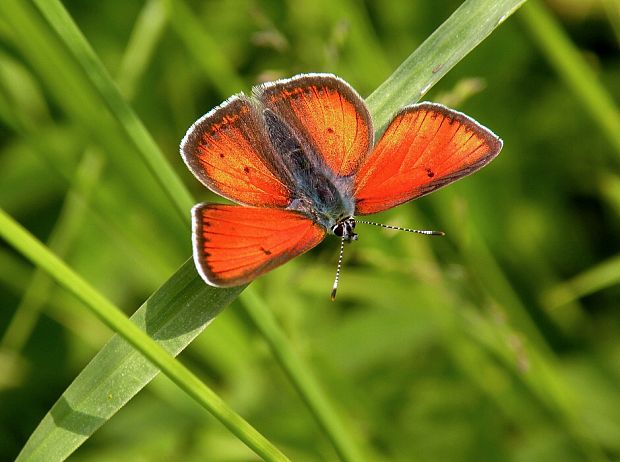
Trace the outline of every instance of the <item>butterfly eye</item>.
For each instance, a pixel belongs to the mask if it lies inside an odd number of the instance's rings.
[[[342,237],[344,233],[344,226],[342,223],[338,223],[332,227],[332,232],[338,237]]]

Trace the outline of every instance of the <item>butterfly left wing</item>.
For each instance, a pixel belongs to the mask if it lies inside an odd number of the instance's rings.
[[[324,237],[326,233],[325,229],[297,211],[207,203],[195,205],[192,210],[194,261],[204,280],[211,285],[218,287],[228,287],[242,285],[273,269],[316,246]]]
[[[302,74],[292,78],[272,82],[258,86],[253,89],[254,96],[290,126],[306,145],[312,146],[314,152],[309,154],[317,155],[337,176],[349,176],[356,172],[372,146],[374,137],[371,118],[364,101],[354,89],[343,80],[331,74]]]
[[[364,215],[382,211],[427,194],[476,171],[496,157],[502,148],[502,141],[492,132],[464,114],[435,103],[420,103],[405,108],[396,115],[375,147],[361,167],[355,179],[354,193],[356,214]]]
[[[196,178],[215,193],[241,204],[260,207],[287,207],[293,199],[294,184],[269,140],[259,106],[244,94],[239,94],[232,97],[197,120],[186,133],[180,148],[183,159]]]

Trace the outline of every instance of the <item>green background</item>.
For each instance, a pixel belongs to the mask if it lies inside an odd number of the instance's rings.
[[[443,102],[476,118],[505,140],[501,155],[481,172],[423,199],[376,216],[378,222],[447,232],[441,239],[358,226],[359,242],[347,247],[337,302],[328,300],[340,243],[331,237],[315,249],[251,284],[277,318],[291,346],[307,363],[347,429],[369,460],[475,461],[482,460],[620,460],[620,257],[619,116],[613,101],[620,98],[620,8],[613,0],[585,1],[554,0],[546,11],[527,4],[444,77],[423,99]],[[198,200],[219,200],[193,178],[180,159],[177,145],[191,122],[230,95],[260,82],[304,72],[332,72],[346,79],[366,98],[461,4],[455,1],[217,1],[205,2],[62,2],[171,164]],[[48,72],[22,49],[7,24],[15,18],[0,17],[0,206],[67,261],[80,274],[129,315],[191,255],[188,229],[104,107],[92,106],[72,84],[75,63]],[[74,299],[2,242],[0,246],[0,460],[13,459],[52,405],[112,334]],[[182,361],[293,461],[337,460],[336,453],[275,360],[244,306],[236,300],[181,354]],[[256,458],[245,446],[164,377],[158,377],[76,451],[71,460],[189,460],[242,461]],[[571,42],[568,55],[541,19],[547,12]]]

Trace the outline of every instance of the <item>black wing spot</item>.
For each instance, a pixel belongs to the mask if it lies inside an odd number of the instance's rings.
[[[220,158],[224,158],[226,156],[222,153],[220,153],[219,156]]]
[[[272,254],[273,253],[269,250],[262,247],[260,247],[260,249],[266,256],[267,254],[267,256]]]
[[[250,171],[249,167],[245,166],[243,169],[246,174],[250,172]]]
[[[334,133],[334,129],[332,127],[328,127],[327,130],[327,131],[329,134],[333,134]]]
[[[435,176],[435,173],[429,168],[427,168],[426,171],[428,177],[431,178]]]

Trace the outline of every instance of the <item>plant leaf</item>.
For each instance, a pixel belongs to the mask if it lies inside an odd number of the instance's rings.
[[[43,457],[49,460],[63,460],[69,455],[156,376],[159,370],[119,335],[115,335],[98,353],[67,389],[38,426],[16,460],[35,460]],[[135,312],[130,319],[158,342],[172,355],[178,355],[245,287],[222,291],[207,285],[197,276],[193,261],[189,260]]]
[[[416,102],[450,70],[521,6],[526,0],[467,0],[409,56],[388,79],[384,82],[366,99],[377,129],[385,126],[397,110],[406,105]]]

